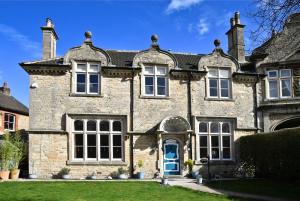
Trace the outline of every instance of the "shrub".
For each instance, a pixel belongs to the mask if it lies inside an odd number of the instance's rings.
[[[192,172],[194,164],[192,159],[188,159],[188,160],[184,162],[184,165],[188,167],[189,173],[190,175]]]
[[[256,177],[261,177],[278,179],[282,179],[295,180],[300,179],[300,173],[299,169],[300,165],[300,128],[293,128],[291,129],[286,129],[270,133],[266,133],[249,136],[245,136],[240,138],[240,159],[245,169],[250,169],[254,167]]]
[[[63,168],[62,168],[58,174],[58,175],[63,176],[64,175],[68,175],[70,173],[70,169],[65,167]]]

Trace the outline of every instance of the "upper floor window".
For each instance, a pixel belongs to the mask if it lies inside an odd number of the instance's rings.
[[[220,68],[210,68],[208,72],[208,96],[212,98],[230,98],[230,71],[226,69]]]
[[[168,86],[167,71],[167,67],[156,66],[152,66],[150,67],[146,67],[145,66],[143,76],[144,74],[144,95],[149,96],[167,96],[168,94]]]
[[[75,71],[76,87],[75,85],[76,91],[75,89],[76,93],[89,94],[99,94],[100,76],[99,74],[100,70],[100,65],[95,63],[91,63],[87,62],[88,63],[76,63]]]
[[[291,70],[289,69],[283,69],[281,70],[271,70],[267,71],[268,79],[268,96],[270,99],[287,98],[292,97],[292,79]]]
[[[10,131],[15,131],[15,123],[16,119],[14,114],[6,113],[5,112],[4,121],[4,129],[6,129]]]

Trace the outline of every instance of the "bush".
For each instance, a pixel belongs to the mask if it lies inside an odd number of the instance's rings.
[[[261,177],[278,179],[282,179],[295,180],[300,179],[300,173],[299,169],[300,165],[300,128],[294,128],[290,129],[286,129],[270,133],[266,133],[249,136],[245,136],[240,138],[240,158],[241,162],[245,168],[249,168],[254,167],[256,177]]]

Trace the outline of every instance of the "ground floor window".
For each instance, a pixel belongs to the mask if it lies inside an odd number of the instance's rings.
[[[230,122],[222,121],[200,121],[198,125],[197,135],[198,139],[197,141],[199,146],[199,151],[198,149],[199,155],[199,159],[201,158],[205,158],[209,156],[211,160],[230,160],[232,157],[232,127]]]
[[[4,122],[4,129],[6,129],[10,131],[15,131],[15,119],[16,119],[14,114],[9,113],[5,113]]]
[[[121,120],[99,119],[78,119],[74,120],[72,136],[73,136],[73,160],[83,160],[102,161],[123,160],[123,129]]]

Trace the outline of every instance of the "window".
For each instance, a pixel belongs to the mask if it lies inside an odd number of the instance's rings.
[[[154,66],[152,67],[145,67],[144,72],[144,95],[149,96],[167,96],[168,94],[168,88],[167,71],[167,67],[164,67]]]
[[[281,70],[271,70],[267,71],[268,79],[268,90],[269,88],[268,94],[268,98],[272,99],[287,98],[292,97],[292,87],[291,82],[292,84],[292,79],[291,70],[289,69],[283,69]]]
[[[76,63],[75,73],[76,83],[76,87],[75,85],[76,91],[75,89],[76,93],[85,94],[99,94],[99,86],[100,80],[99,82],[100,77],[99,74],[100,70],[100,66],[98,64],[90,63]]]
[[[74,120],[73,136],[74,142],[74,153],[73,160],[81,160],[90,161],[88,160],[97,161],[103,161],[122,160],[123,156],[123,133],[122,122],[118,120],[91,120]]]
[[[14,114],[6,113],[5,112],[4,125],[4,129],[6,129],[10,131],[15,131],[15,116]]]
[[[210,68],[208,74],[208,96],[212,98],[229,98],[230,96],[230,71],[226,69],[218,68]]]
[[[207,121],[202,121],[204,122],[199,122],[198,136],[199,140],[199,154],[200,158],[205,158],[209,155],[211,160],[229,160],[231,159],[232,149],[231,143],[232,139],[231,126],[230,122]]]

